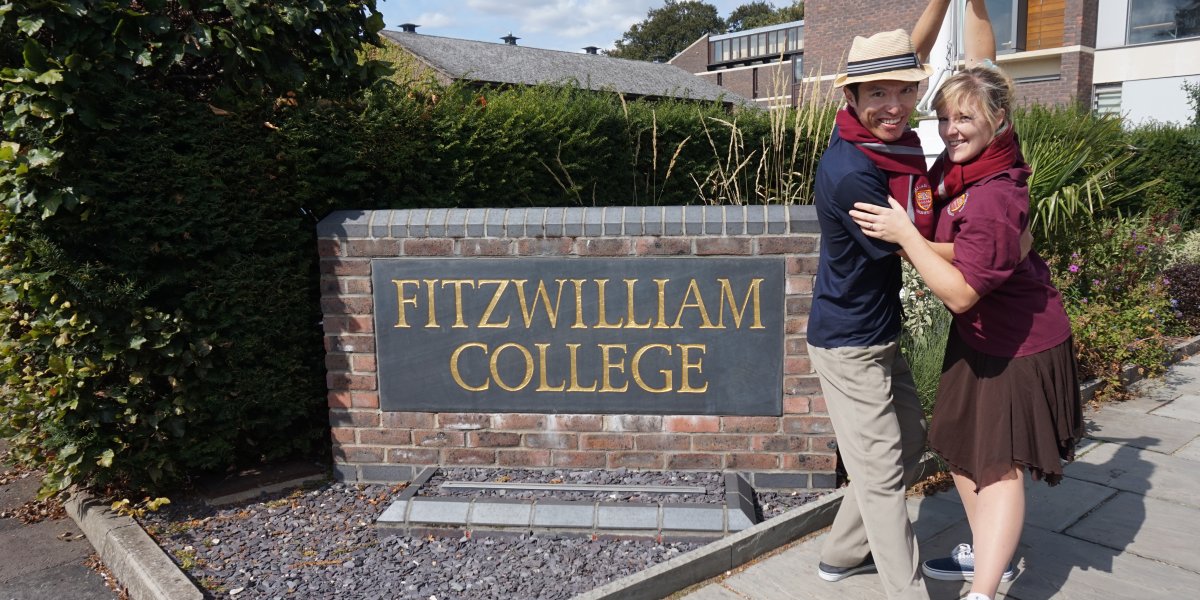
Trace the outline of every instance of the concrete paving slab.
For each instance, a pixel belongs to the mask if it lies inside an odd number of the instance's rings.
[[[1021,600],[1086,600],[1109,599],[1165,600],[1195,597],[1195,591],[1200,585],[1200,575],[1131,554],[1123,554],[1106,547],[1066,535],[1026,527],[1017,553],[1023,558],[1023,568],[1007,589],[1009,597]]]
[[[1175,452],[1172,456],[1192,461],[1200,462],[1200,439],[1196,439]]]
[[[451,498],[418,498],[412,498],[409,513],[409,523],[425,523],[462,525],[466,523],[470,504],[469,499]]]
[[[664,504],[662,508],[662,530],[667,531],[691,531],[724,532],[725,510],[719,506],[712,506],[677,504]]]
[[[20,575],[24,575],[50,567],[59,566],[73,562],[80,562],[92,553],[93,549],[84,538],[77,537],[80,532],[70,520],[58,519],[27,525],[6,532],[4,543],[5,548],[0,550],[0,581],[6,581]],[[58,537],[62,534],[67,534],[69,541],[64,541]]]
[[[1162,417],[1125,412],[1101,410],[1087,414],[1087,437],[1116,442],[1129,446],[1148,449],[1165,454],[1171,454],[1200,435],[1200,423],[1195,423]]]
[[[1165,417],[1188,421],[1195,423],[1200,423],[1200,395],[1190,394],[1185,394],[1154,410],[1150,414],[1156,416]]]
[[[595,512],[596,508],[594,503],[559,501],[539,501],[535,506],[533,518],[533,527],[558,528],[572,528],[591,529],[595,524]]]
[[[597,526],[602,529],[623,530],[651,530],[658,529],[659,507],[655,505],[638,506],[629,504],[611,503],[600,503],[597,508]]]
[[[1200,478],[1196,477],[1197,463],[1187,459],[1116,444],[1106,443],[1063,469],[1067,477],[1087,481],[1123,491],[1132,492],[1163,500],[1193,507],[1200,508]]]
[[[111,600],[118,597],[107,589],[101,575],[81,564],[70,564],[52,567],[28,574],[9,580],[0,582],[0,598],[15,600]]]
[[[951,490],[931,496],[909,498],[907,502],[909,517],[918,541],[929,539],[939,534],[959,521],[965,518],[965,514],[960,503],[956,502],[957,494]]]
[[[533,505],[530,501],[512,500],[493,500],[485,501],[477,500],[474,504],[470,516],[470,524],[478,526],[529,527],[531,522],[532,509]]]
[[[409,500],[398,500],[391,503],[380,516],[376,521],[377,524],[387,526],[401,526],[405,524],[405,514],[407,511]]]
[[[1114,498],[1067,530],[1067,534],[1105,546],[1121,552],[1130,553],[1200,573],[1200,553],[1196,552],[1196,541],[1200,536],[1200,521],[1194,508],[1122,491]]]
[[[718,583],[714,584],[702,587],[682,597],[688,600],[745,600],[744,597]]]

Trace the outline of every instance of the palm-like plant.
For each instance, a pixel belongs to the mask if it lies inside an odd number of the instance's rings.
[[[1138,159],[1137,150],[1126,143],[1121,118],[1097,115],[1077,106],[1050,108],[1032,106],[1016,112],[1014,119],[1021,141],[1022,151],[1033,172],[1029,182],[1031,206],[1031,227],[1040,239],[1052,240],[1078,219],[1090,219],[1094,214],[1118,208],[1123,201],[1157,183],[1153,180],[1129,187],[1116,176],[1119,169]]]

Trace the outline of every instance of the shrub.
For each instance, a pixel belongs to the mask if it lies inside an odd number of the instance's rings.
[[[1062,293],[1071,322],[1082,378],[1100,378],[1109,384],[1105,393],[1117,395],[1123,393],[1120,372],[1125,365],[1136,364],[1152,373],[1160,372],[1168,354],[1165,338],[1180,331],[1161,270],[1180,227],[1170,221],[1169,214],[1101,220],[1072,238],[1078,250],[1067,255],[1060,255],[1051,259],[1056,285]]]
[[[1185,262],[1176,264],[1166,269],[1163,274],[1169,290],[1171,306],[1176,310],[1176,316],[1193,332],[1200,331],[1200,262]]]
[[[1200,222],[1196,190],[1200,190],[1200,161],[1195,158],[1200,155],[1200,126],[1181,128],[1168,125],[1147,125],[1127,132],[1127,142],[1138,149],[1142,159],[1120,171],[1119,179],[1134,188],[1158,180],[1155,184],[1146,186],[1143,192],[1125,203],[1124,210],[1128,213],[1159,212],[1174,211],[1180,214],[1181,222],[1191,228]]]

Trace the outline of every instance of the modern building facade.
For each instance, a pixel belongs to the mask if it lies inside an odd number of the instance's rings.
[[[1188,107],[1182,83],[1200,81],[1200,0],[986,0],[997,36],[998,63],[1014,78],[1020,103],[1050,105],[1075,102],[1126,115],[1131,123],[1152,119],[1177,122],[1187,121]],[[926,0],[808,0],[804,20],[765,28],[700,38],[670,62],[712,83],[726,87],[763,105],[796,105],[817,86],[826,91],[837,73],[844,69],[845,55],[854,37],[899,28],[910,30],[926,6]],[[946,53],[954,63],[961,55],[961,42],[952,40],[935,48],[934,53]]]

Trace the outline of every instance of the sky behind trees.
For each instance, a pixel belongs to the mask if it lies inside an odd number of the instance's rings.
[[[430,35],[499,42],[501,37],[510,32],[520,38],[521,45],[575,52],[588,45],[610,50],[631,26],[646,19],[649,9],[662,7],[665,0],[508,0],[501,2],[494,0],[378,0],[378,8],[384,14],[387,30],[398,30],[401,23],[411,22],[421,26],[417,32]],[[704,0],[717,8],[721,18],[726,18],[736,8],[750,0]],[[790,5],[791,0],[772,0],[775,7]]]

